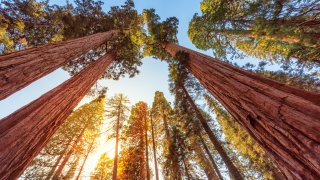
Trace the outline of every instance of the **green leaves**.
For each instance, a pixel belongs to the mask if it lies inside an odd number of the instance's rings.
[[[148,27],[148,35],[146,39],[144,50],[144,54],[150,56],[163,60],[167,60],[171,57],[161,46],[166,43],[171,42],[177,43],[178,41],[177,37],[176,36],[178,32],[178,20],[176,17],[172,17],[168,18],[164,21],[160,22],[160,17],[156,14],[154,9],[146,9],[143,11],[144,23],[145,21]]]

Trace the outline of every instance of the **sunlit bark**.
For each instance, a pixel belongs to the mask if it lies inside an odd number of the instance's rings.
[[[32,160],[41,150],[64,121],[71,114],[73,110],[93,85],[101,76],[105,71],[114,58],[114,54],[107,54],[91,64],[85,69],[78,74],[34,101],[1,120],[0,123],[0,175],[3,179],[15,179],[19,177]]]
[[[233,116],[266,151],[281,170],[289,179],[317,179],[320,175],[320,120],[319,116],[320,112],[320,94],[316,93],[308,92],[285,85],[250,72],[240,69],[211,57],[191,50],[172,43],[162,45],[173,57],[177,52],[182,51],[186,52],[189,56],[185,64],[188,69],[201,83]]]
[[[0,56],[0,100],[4,99],[14,93],[30,84],[36,80],[52,72],[60,67],[67,62],[76,58],[90,50],[94,49],[101,45],[107,41],[112,39],[116,37],[119,32],[115,30],[114,30],[103,33],[99,33],[92,35],[56,44],[51,44],[20,51],[15,52],[8,54]]]

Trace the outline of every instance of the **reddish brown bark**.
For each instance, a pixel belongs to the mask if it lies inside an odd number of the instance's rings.
[[[41,150],[46,144],[50,138],[64,121],[72,112],[72,111],[93,85],[105,71],[114,58],[113,54],[107,54],[91,64],[85,69],[78,74],[44,95],[0,121],[0,177],[3,179],[14,179],[18,178],[31,161]]]
[[[81,139],[85,131],[85,128],[83,128],[77,138],[73,144],[71,148],[66,155],[59,167],[54,175],[55,178],[59,178],[59,177],[61,174],[65,166],[69,160],[71,156],[77,147],[79,142]]]
[[[114,30],[102,33],[99,33],[92,35],[56,44],[51,44],[16,52],[0,56],[0,100],[5,98],[30,84],[36,80],[50,73],[60,67],[67,62],[76,58],[92,49],[96,48],[107,41],[117,36],[118,32],[119,31]]]
[[[278,82],[262,77],[258,75],[232,66],[216,59],[180,46],[172,43],[163,46],[172,56],[181,51],[186,51],[189,55],[186,66],[189,70],[201,83],[234,117],[268,153],[275,162],[288,179],[318,179],[320,176],[320,110],[320,94],[309,92],[294,88]]]
[[[159,175],[158,170],[157,159],[156,152],[155,137],[154,126],[152,116],[150,116],[151,120],[150,118],[151,124],[152,138],[153,150],[154,158],[155,168],[156,180],[159,180]]]
[[[211,129],[206,120],[202,115],[198,108],[194,102],[191,97],[188,93],[184,86],[182,86],[183,91],[188,101],[196,113],[199,120],[203,128],[207,134],[212,143],[219,154],[226,165],[227,169],[228,169],[229,173],[234,180],[241,180],[243,179],[240,172],[238,170],[229,157],[224,149],[221,145],[219,141]]]
[[[149,161],[148,146],[148,134],[147,136],[148,131],[148,127],[146,114],[145,113],[144,119],[145,135],[145,144],[146,160],[146,176],[147,174],[146,179],[149,180],[150,180],[149,165]]]

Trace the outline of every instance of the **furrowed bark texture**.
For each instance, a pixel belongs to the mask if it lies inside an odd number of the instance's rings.
[[[180,46],[172,43],[162,45],[173,56],[179,51],[186,51],[189,55],[186,66],[189,70],[202,84],[234,117],[268,153],[288,179],[319,179],[320,175],[320,94],[309,92],[294,88],[260,76],[250,72],[239,69],[216,59]]]
[[[105,71],[113,59],[113,54],[107,54],[91,64],[85,69],[73,77],[29,104],[10,115],[0,121],[0,179],[15,179],[20,176],[31,161],[41,150],[59,127],[72,112],[73,110],[93,85]]]
[[[52,72],[60,67],[67,62],[74,59],[87,52],[98,47],[107,41],[112,39],[117,36],[118,32],[117,30],[113,30],[103,33],[99,33],[92,35],[56,44],[51,44],[12,53],[0,56],[0,100],[4,99],[14,93],[30,84],[36,80]]]

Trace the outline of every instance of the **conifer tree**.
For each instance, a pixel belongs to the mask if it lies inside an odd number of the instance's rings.
[[[129,101],[127,97],[122,94],[117,94],[111,98],[107,103],[108,107],[108,118],[114,119],[112,123],[114,127],[116,141],[115,146],[115,152],[113,170],[113,174],[112,179],[115,180],[117,179],[118,155],[118,151],[120,135],[120,129],[122,128],[123,124],[127,117],[126,118],[126,113],[129,109],[128,110],[128,105]]]
[[[189,72],[193,74],[200,82],[232,115],[267,152],[272,160],[277,163],[282,172],[289,178],[311,178],[315,179],[318,175],[319,169],[317,165],[318,154],[311,144],[318,145],[319,141],[317,136],[320,126],[317,116],[320,111],[319,94],[305,91],[262,77],[258,75],[238,68],[214,58],[197,52],[178,45],[171,41],[175,36],[176,28],[175,24],[168,28],[169,32],[161,33],[157,27],[167,23],[165,20],[163,23],[155,22],[149,17],[148,27],[155,46],[161,45],[173,58],[182,51],[187,55],[180,59]],[[166,53],[160,50],[153,55],[160,57]],[[166,39],[154,39],[162,35],[170,36]],[[291,138],[293,137],[298,138],[298,141]]]

